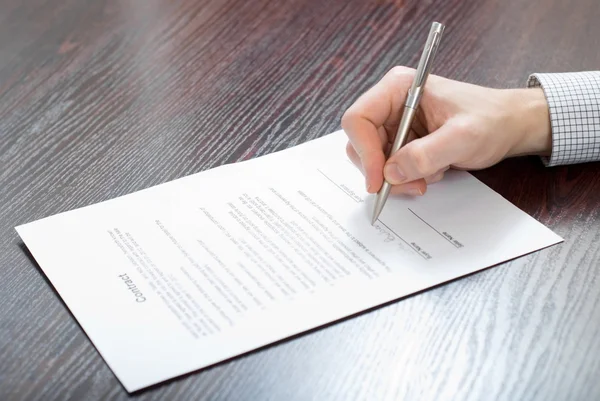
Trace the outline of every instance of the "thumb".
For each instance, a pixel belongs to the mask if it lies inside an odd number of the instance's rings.
[[[461,129],[459,125],[448,122],[437,130],[428,135],[410,142],[391,156],[385,166],[384,171],[385,178],[392,186],[416,180],[430,176],[462,159],[472,145],[460,140],[460,133]]]

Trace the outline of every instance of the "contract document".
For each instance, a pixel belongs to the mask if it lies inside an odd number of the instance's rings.
[[[49,280],[121,383],[130,392],[188,373],[367,309],[560,242],[561,238],[466,172],[449,170],[441,182],[431,185],[423,197],[391,196],[375,226],[370,224],[373,196],[365,193],[363,176],[348,160],[345,154],[346,138],[342,130],[295,147],[255,159],[212,169],[121,197],[18,226],[17,231]]]

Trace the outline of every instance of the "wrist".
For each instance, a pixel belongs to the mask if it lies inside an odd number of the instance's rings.
[[[550,156],[552,146],[552,142],[550,118],[548,104],[543,91],[541,88],[532,88],[530,89],[517,89],[509,90],[508,102],[511,113],[511,117],[512,122],[509,126],[516,135],[515,141],[508,155],[509,157],[513,156],[528,155]]]

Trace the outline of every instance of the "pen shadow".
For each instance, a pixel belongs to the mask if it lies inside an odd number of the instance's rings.
[[[538,250],[530,252],[474,272],[463,275],[428,288],[378,305],[358,312],[348,316],[340,318],[328,323],[293,335],[269,344],[224,360],[197,370],[183,374],[156,384],[131,392],[127,391],[109,367],[109,369],[121,387],[129,394],[134,397],[141,395],[153,390],[157,390],[168,386],[172,384],[189,378],[203,372],[207,372],[226,365],[233,360],[239,360],[247,358],[259,353],[302,337],[330,327],[337,324],[350,320],[354,318],[388,306],[403,300],[411,298],[453,282],[475,275],[496,267],[500,265],[542,250],[558,244],[552,244]],[[61,297],[58,292],[46,276],[24,243],[20,243],[19,246],[53,291],[73,319],[89,339],[85,331]],[[91,340],[90,342],[101,359],[102,357],[98,350]]]

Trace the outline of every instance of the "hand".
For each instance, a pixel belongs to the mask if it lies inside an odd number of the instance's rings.
[[[427,185],[441,180],[445,171],[450,167],[458,169],[480,169],[488,167],[508,157],[528,154],[549,155],[551,148],[551,133],[548,106],[542,89],[492,89],[455,81],[432,75],[428,78],[407,144],[385,161],[385,155],[394,139],[409,88],[412,83],[415,70],[403,67],[394,67],[373,87],[359,98],[345,113],[342,119],[342,126],[349,138],[347,153],[350,159],[365,174],[367,191],[373,194],[379,190],[384,178],[392,185],[392,193],[419,195],[426,193]]]

